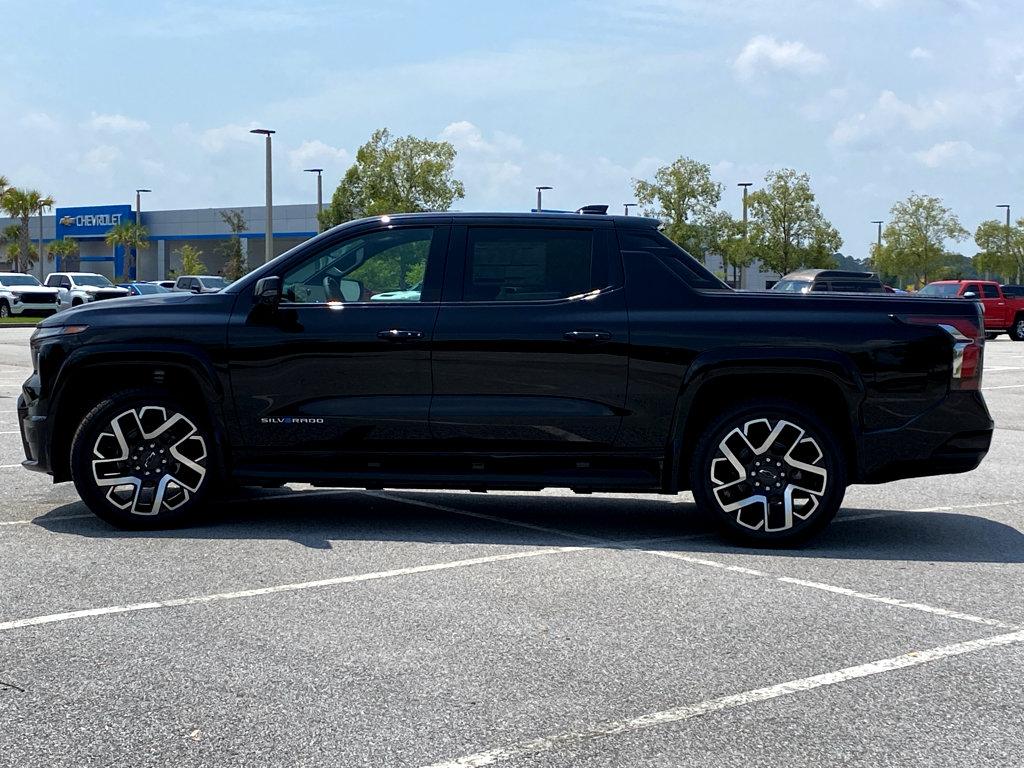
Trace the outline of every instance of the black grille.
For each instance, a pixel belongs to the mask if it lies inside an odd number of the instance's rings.
[[[126,292],[118,290],[100,290],[95,293],[95,300],[100,300],[124,297],[128,294]]]
[[[20,298],[23,303],[33,303],[37,304],[42,303],[55,304],[57,294],[36,292],[24,292],[20,294]]]

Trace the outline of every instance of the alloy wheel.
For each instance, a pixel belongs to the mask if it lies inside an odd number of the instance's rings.
[[[138,515],[152,516],[181,507],[198,491],[206,478],[208,470],[206,442],[195,424],[184,415],[159,406],[145,406],[124,411],[111,419],[106,429],[98,435],[93,446],[92,473],[96,486],[106,490],[105,499],[120,510]]]
[[[753,531],[780,532],[790,530],[801,521],[807,520],[817,509],[828,488],[829,475],[819,443],[802,428],[787,419],[758,418],[745,422],[741,428],[734,428],[720,442],[714,452],[710,467],[713,496],[723,512],[734,516],[739,525]]]

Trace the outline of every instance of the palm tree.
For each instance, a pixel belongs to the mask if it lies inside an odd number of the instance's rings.
[[[10,186],[8,178],[1,174],[0,175],[0,200],[6,191]]]
[[[124,248],[125,257],[123,272],[123,277],[125,281],[131,280],[137,258],[137,252],[148,246],[148,232],[145,227],[134,222],[122,222],[107,232],[105,239],[107,244],[114,247],[120,246]]]
[[[51,207],[54,202],[53,198],[48,196],[44,197],[36,190],[12,187],[7,189],[3,194],[2,201],[2,208],[15,218],[20,219],[19,245],[18,252],[14,259],[14,271],[21,271],[20,264],[22,257],[26,262],[26,267],[31,263],[26,255],[31,253],[31,241],[29,231],[30,217],[44,207]]]
[[[75,271],[79,268],[77,257],[79,253],[79,247],[78,243],[74,238],[66,237],[59,241],[54,241],[49,248],[49,253],[51,257],[61,257],[60,269],[64,271]]]

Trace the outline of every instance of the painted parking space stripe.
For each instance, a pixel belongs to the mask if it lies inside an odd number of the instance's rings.
[[[525,755],[545,752],[570,744],[689,720],[713,713],[741,707],[823,687],[931,663],[944,659],[1024,642],[1024,629],[1011,633],[912,652],[830,672],[655,712],[628,719],[602,722],[585,730],[565,732],[532,740],[508,747],[491,749],[462,756],[451,761],[432,765],[436,767],[483,767],[499,762],[515,763],[514,759]]]
[[[500,554],[453,561],[296,583],[285,584],[245,590],[123,605],[118,605],[71,611],[0,622],[0,632],[26,627],[65,622],[79,619],[219,602],[280,593],[296,592],[409,575],[428,573],[485,564],[524,559],[547,555],[580,551],[589,548],[567,547],[551,547],[542,549]]]
[[[505,518],[461,510],[457,508],[420,501],[382,492],[366,492],[374,496],[477,518],[483,518],[515,526],[532,529],[540,528],[549,533],[553,533],[577,540],[587,540],[599,547],[635,550],[652,555],[680,560],[691,564],[711,567],[730,572],[771,579],[794,585],[823,591],[848,597],[931,614],[951,619],[960,620],[999,628],[1016,629],[1018,626],[991,619],[915,602],[852,590],[839,586],[771,574],[763,571],[672,552],[647,549],[637,543],[606,540],[556,529],[528,524]],[[853,521],[857,516],[850,516]]]

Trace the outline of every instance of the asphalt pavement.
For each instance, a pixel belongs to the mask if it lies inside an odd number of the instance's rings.
[[[850,488],[842,513],[821,538],[799,551],[734,548],[710,529],[688,496],[575,495],[563,490],[521,494],[319,490],[304,487],[256,492],[218,506],[202,524],[172,532],[120,533],[89,514],[71,487],[23,470],[14,407],[20,384],[30,372],[26,329],[0,329],[0,765],[598,765],[1024,765],[1024,345],[1003,337],[987,345],[984,391],[998,428],[988,459],[973,473]]]

